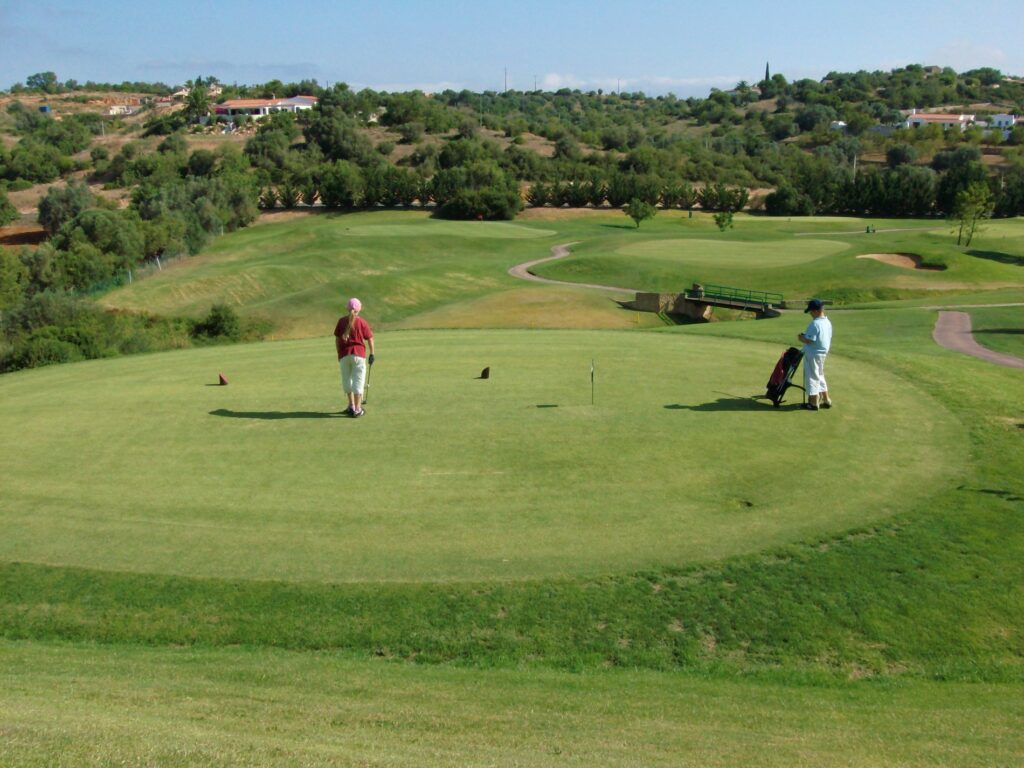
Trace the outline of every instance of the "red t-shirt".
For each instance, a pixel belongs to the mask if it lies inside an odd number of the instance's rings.
[[[357,316],[355,320],[355,327],[347,340],[342,339],[343,335],[349,324],[349,316],[342,316],[337,323],[333,334],[338,338],[339,350],[339,359],[349,355],[355,355],[366,358],[365,340],[372,338],[372,332],[365,320]]]

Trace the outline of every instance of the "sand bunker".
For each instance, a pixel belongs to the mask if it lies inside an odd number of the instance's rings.
[[[914,269],[934,271],[942,271],[945,267],[929,265],[924,265],[920,256],[916,254],[908,253],[874,253],[870,254],[863,254],[856,257],[859,259],[873,259],[890,265],[908,269]]]

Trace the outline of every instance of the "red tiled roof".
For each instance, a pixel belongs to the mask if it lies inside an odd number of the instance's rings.
[[[931,121],[942,122],[954,121],[959,122],[970,118],[972,116],[955,114],[925,113],[919,113],[906,116],[908,120],[922,120],[927,122]]]

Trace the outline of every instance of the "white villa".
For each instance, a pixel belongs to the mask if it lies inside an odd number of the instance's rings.
[[[317,97],[302,95],[282,99],[230,99],[214,107],[215,115],[230,117],[238,115],[245,115],[256,119],[279,112],[289,112],[293,113],[314,108],[318,102]]]
[[[998,114],[991,117],[988,122],[991,127],[1001,129],[1008,131],[1015,126],[1019,119],[1016,115],[1004,114]]]
[[[917,128],[932,125],[939,125],[945,130],[956,129],[962,132],[969,126],[975,122],[975,115],[961,114],[923,113],[912,110],[903,123],[903,128]]]

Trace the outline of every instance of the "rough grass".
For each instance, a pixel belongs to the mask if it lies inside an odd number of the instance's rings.
[[[360,661],[338,655],[232,650],[209,651],[0,643],[0,763],[27,767],[60,765],[287,766],[561,765],[644,766],[828,765],[857,766],[1011,765],[1024,747],[1019,724],[1024,711],[1008,685],[931,683],[796,685],[768,679],[725,679],[676,674],[614,671],[581,675],[553,672],[485,671],[416,667]]]

